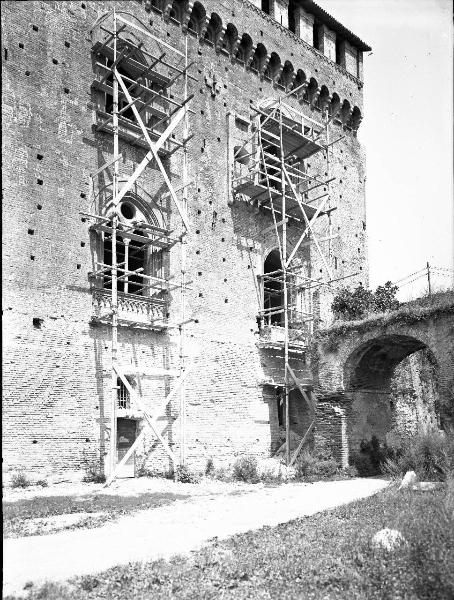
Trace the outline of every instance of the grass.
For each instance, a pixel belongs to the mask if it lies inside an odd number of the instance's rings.
[[[28,600],[68,600],[75,597],[82,600],[107,598],[113,600],[132,598],[136,600],[173,598],[206,600],[213,598],[251,599],[382,600],[445,600],[454,598],[454,503],[452,485],[430,492],[398,491],[394,488],[367,499],[337,509],[287,523],[274,528],[266,527],[257,531],[235,536],[224,542],[217,542],[187,558],[177,558],[170,562],[135,563],[111,569],[98,575],[75,578],[66,584],[47,584],[38,588],[29,587]],[[398,529],[408,542],[392,553],[372,548],[371,538],[379,530],[386,527]]]
[[[72,525],[68,525],[65,529],[96,527],[120,516],[139,510],[155,508],[187,496],[170,493],[147,492],[132,496],[118,496],[106,494],[91,494],[84,496],[76,496],[70,495],[37,497],[3,502],[3,515],[4,537],[17,537],[42,534],[44,532],[49,533],[49,528],[43,525],[36,525],[31,521],[36,518],[48,517],[76,513],[86,513],[87,519]],[[90,513],[103,512],[106,514],[90,518]]]

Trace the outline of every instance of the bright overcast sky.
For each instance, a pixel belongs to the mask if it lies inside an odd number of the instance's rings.
[[[452,5],[450,0],[319,0],[318,4],[372,47],[372,55],[364,54],[364,119],[357,135],[366,148],[367,164],[366,202],[370,269],[370,286],[374,287],[388,280],[396,281],[424,267],[427,261],[436,267],[454,268],[453,162],[452,31]],[[415,294],[425,282],[421,281],[402,287],[401,298]],[[434,275],[435,284],[448,286],[453,282],[440,271]]]

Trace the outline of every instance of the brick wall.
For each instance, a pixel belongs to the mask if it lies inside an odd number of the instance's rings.
[[[114,156],[111,137],[93,130],[97,98],[90,86],[94,78],[89,30],[97,17],[114,6],[112,2],[35,2],[2,2],[3,62],[3,152],[8,158],[4,166],[4,466],[7,472],[21,469],[46,476],[83,469],[88,459],[105,458],[109,448],[110,382],[110,333],[107,327],[89,325],[93,310],[88,273],[96,269],[97,241],[81,211],[96,212],[101,208],[93,205],[88,176]],[[263,80],[220,51],[188,34],[189,59],[195,62],[189,93],[193,93],[189,163],[190,188],[188,213],[192,229],[187,239],[187,278],[193,282],[187,294],[188,314],[199,321],[188,327],[187,362],[194,367],[187,381],[187,457],[190,465],[203,469],[209,456],[226,463],[244,451],[267,455],[275,437],[270,422],[274,404],[260,383],[282,370],[282,356],[259,350],[256,315],[259,304],[256,275],[261,273],[265,256],[276,244],[273,234],[261,235],[272,222],[270,215],[258,213],[246,204],[229,204],[227,145],[227,113],[250,115],[250,103],[284,93],[269,81]],[[331,127],[331,139],[346,135],[333,149],[330,173],[337,178],[333,191],[332,229],[340,235],[332,244],[331,267],[340,276],[362,268],[361,282],[368,283],[364,207],[364,156],[357,138],[336,121]],[[362,84],[249,3],[236,0],[229,3],[204,2],[207,13],[217,11],[225,25],[231,21],[242,35],[243,31],[298,68],[362,110]],[[120,364],[133,378],[149,409],[154,408],[171,388],[172,379],[152,376],[152,367],[178,363],[178,334],[119,329]],[[159,36],[182,49],[184,42],[181,25],[147,9],[147,2],[114,2],[148,23]],[[169,461],[150,435],[138,453],[140,463],[166,470]],[[179,412],[177,399],[160,422],[173,449],[179,451]],[[145,153],[121,141],[120,175],[128,178]],[[141,177],[141,185],[156,201],[164,188],[156,170],[150,165]],[[181,182],[181,161],[175,154],[166,166],[176,188]],[[316,254],[310,255],[307,249],[301,251],[301,260],[311,260],[314,274],[324,268]],[[169,311],[177,322],[179,315],[179,294],[172,292]],[[171,249],[170,270],[178,275],[180,247]],[[320,118],[318,111],[291,99],[287,100],[311,117]],[[322,157],[313,158],[307,166],[309,172],[322,172]],[[169,226],[181,232],[180,220],[173,207]],[[298,228],[289,227],[289,248],[298,236]],[[214,95],[208,83],[215,76],[219,88]],[[326,219],[319,224],[321,235],[330,228]],[[324,294],[319,301],[324,309],[328,306]],[[307,365],[299,371],[307,375]],[[103,186],[102,176],[95,185]]]

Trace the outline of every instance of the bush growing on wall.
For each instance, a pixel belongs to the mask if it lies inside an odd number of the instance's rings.
[[[398,287],[393,285],[389,280],[382,286],[378,286],[375,292],[364,288],[361,284],[353,290],[346,288],[342,288],[334,298],[331,307],[336,317],[345,320],[356,320],[364,318],[369,312],[383,312],[397,309],[400,303],[395,297]]]

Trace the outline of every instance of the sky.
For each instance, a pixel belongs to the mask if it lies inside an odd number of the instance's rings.
[[[388,280],[395,282],[424,268],[428,261],[431,266],[431,283],[433,288],[448,287],[454,283],[452,274],[434,268],[454,269],[453,150],[453,100],[452,5],[450,0],[319,0],[318,4],[371,47],[373,52],[364,54],[364,117],[357,136],[366,149],[366,196],[370,284],[372,289]],[[427,286],[427,277],[422,277],[413,282],[409,279],[403,282],[398,297],[403,300],[420,295]]]

